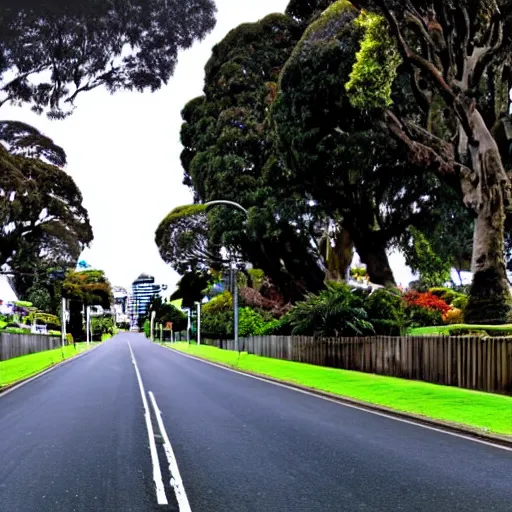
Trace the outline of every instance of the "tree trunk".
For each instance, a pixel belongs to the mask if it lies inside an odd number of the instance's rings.
[[[510,184],[502,163],[496,143],[485,124],[479,112],[475,111],[471,117],[477,146],[470,146],[470,151],[473,169],[478,177],[478,182],[472,190],[467,181],[463,181],[463,188],[466,192],[464,200],[472,205],[476,212],[472,264],[473,280],[468,304],[465,313],[465,321],[469,323],[494,324],[502,324],[511,321],[512,305],[512,298],[506,272],[504,242],[504,230],[506,210],[509,206]]]
[[[326,279],[334,281],[346,281],[348,276],[353,257],[354,244],[347,230],[339,226],[332,237],[326,237],[321,244],[321,252],[325,255]],[[335,244],[332,248],[330,244],[331,239],[334,239]]]
[[[355,240],[355,244],[356,250],[360,257],[362,262],[366,265],[368,274],[372,283],[388,287],[395,287],[396,285],[386,252],[386,245],[375,239],[370,238],[362,240]]]

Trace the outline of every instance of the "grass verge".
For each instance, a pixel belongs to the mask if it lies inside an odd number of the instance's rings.
[[[32,376],[46,369],[89,349],[88,348],[86,343],[77,343],[76,348],[72,345],[66,346],[62,349],[49,350],[15,358],[0,362],[0,389]],[[90,349],[99,343],[90,343]]]
[[[449,335],[450,331],[459,330],[470,330],[474,332],[482,331],[487,332],[494,332],[505,333],[505,335],[512,335],[512,324],[500,325],[483,325],[461,324],[453,324],[449,325],[433,326],[414,328],[407,333],[412,336],[429,335]]]
[[[479,429],[491,433],[506,435],[512,435],[512,397],[504,396],[421,382],[336,369],[268,358],[225,350],[203,345],[199,346],[185,343],[164,343],[168,347],[206,359],[228,365],[234,368],[272,377],[281,381],[294,383],[345,397],[383,406],[400,411]]]

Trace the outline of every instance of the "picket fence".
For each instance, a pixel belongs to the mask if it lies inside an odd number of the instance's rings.
[[[458,337],[438,336],[388,337],[383,336],[343,338],[318,338],[299,336],[260,336],[239,339],[240,350],[256,355],[299,362],[421,381],[489,392],[512,395],[512,338]],[[206,343],[228,350],[235,350],[234,340],[206,340]]]
[[[55,349],[61,347],[61,341],[60,337],[36,334],[16,334],[0,333],[0,361],[3,361],[17,357],[43,351]]]

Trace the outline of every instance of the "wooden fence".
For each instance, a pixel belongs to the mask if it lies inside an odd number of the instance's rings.
[[[437,336],[393,337],[316,338],[299,336],[261,336],[240,339],[240,349],[256,355],[337,368],[417,380],[446,385],[497,393],[512,394],[512,338],[454,337]],[[207,343],[228,350],[235,350],[233,339],[225,341],[207,341]]]
[[[61,341],[60,337],[36,334],[14,334],[0,333],[0,361],[3,361],[17,357],[38,352],[59,348],[61,345]]]

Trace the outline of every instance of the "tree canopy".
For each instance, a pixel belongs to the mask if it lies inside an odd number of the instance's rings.
[[[182,161],[185,173],[184,183],[192,187],[197,201],[205,202],[220,199],[237,201],[250,210],[248,219],[235,210],[220,206],[210,209],[207,214],[207,224],[197,219],[195,244],[196,252],[219,251],[221,247],[228,247],[264,270],[287,296],[300,296],[310,288],[317,289],[322,285],[323,274],[310,241],[310,236],[301,213],[297,214],[296,200],[289,198],[277,208],[271,188],[266,184],[265,176],[281,164],[275,156],[272,134],[267,121],[268,110],[280,71],[300,36],[301,30],[293,20],[284,15],[272,14],[258,22],[243,24],[230,32],[212,51],[212,55],[205,68],[206,76],[203,96],[190,101],[183,110],[182,142],[184,146]],[[178,261],[175,248],[170,247],[162,252]],[[163,239],[161,226],[157,232],[157,244],[162,248]],[[181,237],[182,242],[191,243],[192,237]]]
[[[401,110],[398,104],[371,101],[370,97],[379,98],[385,94],[386,83],[381,80],[381,69],[372,64],[379,56],[375,33],[367,32],[366,53],[362,45],[358,65],[353,71],[364,86],[352,89],[352,103],[372,109],[383,130],[392,135],[406,150],[411,163],[421,166],[460,191],[465,204],[476,216],[472,264],[473,284],[466,313],[466,320],[482,322],[504,322],[510,318],[512,301],[505,269],[504,246],[505,219],[511,203],[510,180],[494,135],[508,115],[508,93],[511,87],[511,18],[512,2],[492,0],[479,1],[465,0],[457,2],[410,0],[404,3],[394,0],[354,1],[353,5],[373,13],[386,24],[389,37],[388,52],[399,52],[403,69],[409,76],[417,106],[421,109],[420,117]],[[399,63],[387,61],[389,75]]]
[[[203,38],[214,26],[215,5],[212,0],[94,0],[71,1],[67,0],[48,0],[35,2],[26,0],[4,4],[0,9],[0,90],[3,94],[0,103],[29,103],[36,112],[46,111],[51,117],[60,118],[70,113],[78,94],[104,85],[111,93],[121,89],[149,90],[155,91],[165,84],[174,71],[179,50],[189,48],[195,40]]]
[[[40,160],[11,154],[0,143],[0,169],[4,178],[0,184],[0,232],[2,236],[0,244],[0,266],[23,261],[22,251],[29,258],[55,260],[75,260],[83,249],[93,239],[87,211],[82,204],[82,196],[73,179],[65,172],[59,168]]]

